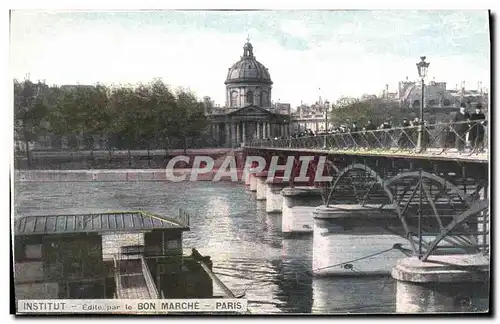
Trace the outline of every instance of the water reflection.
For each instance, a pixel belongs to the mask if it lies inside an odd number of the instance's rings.
[[[344,313],[348,312],[361,313],[391,313],[395,311],[395,302],[394,298],[395,290],[395,281],[391,277],[377,276],[371,277],[366,276],[362,277],[349,277],[321,278],[315,278],[312,283],[313,297],[313,306],[312,313]]]
[[[281,215],[265,213],[265,201],[255,201],[255,194],[244,189],[242,185],[233,183],[191,182],[172,183],[152,182],[109,182],[83,183],[18,183],[15,187],[15,214],[30,214],[98,212],[104,210],[113,211],[126,209],[143,210],[169,215],[176,215],[180,207],[191,214],[191,231],[184,234],[184,246],[188,248],[195,247],[204,255],[210,255],[214,263],[214,272],[218,273],[222,281],[237,295],[245,292],[252,313],[268,313],[291,312],[298,313],[395,312],[395,285],[393,280],[385,277],[367,278],[338,278],[314,279],[306,272],[312,269],[312,237],[300,239],[283,239],[281,232]],[[214,294],[223,294],[218,288],[214,285]]]

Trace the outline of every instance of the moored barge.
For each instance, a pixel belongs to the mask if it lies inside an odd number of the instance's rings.
[[[193,248],[191,255],[183,252],[182,233],[190,230],[188,214],[180,209],[178,217],[173,218],[142,211],[114,212],[72,215],[51,215],[21,216],[14,221],[14,269],[15,295],[17,300],[26,299],[163,299],[213,298],[213,281],[212,264],[210,257],[201,255]]]

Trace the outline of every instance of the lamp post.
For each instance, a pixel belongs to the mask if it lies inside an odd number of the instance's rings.
[[[425,62],[426,57],[421,55],[421,61],[416,64],[417,66],[419,76],[421,79],[421,92],[420,115],[420,119],[418,132],[417,148],[417,152],[421,152],[425,150],[424,145],[424,118],[423,120],[424,114],[424,98],[425,78],[427,74],[428,67],[431,63]]]
[[[324,142],[324,146],[325,150],[327,146],[327,142],[328,126],[328,118],[329,106],[329,102],[327,101],[326,100],[324,104],[325,106],[325,129]]]

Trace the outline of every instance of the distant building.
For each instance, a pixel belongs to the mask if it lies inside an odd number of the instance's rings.
[[[325,130],[326,120],[326,115],[327,111],[331,112],[331,104],[327,101],[323,101],[321,97],[316,103],[312,105],[301,104],[292,115],[293,125],[293,132],[299,132],[304,130],[309,129],[313,131],[320,131]]]
[[[424,107],[430,109],[448,108],[449,109],[460,107],[461,103],[465,103],[471,108],[480,103],[485,107],[488,105],[488,94],[481,88],[477,90],[466,90],[463,82],[459,90],[457,85],[456,90],[448,90],[446,82],[438,82],[433,80],[425,84],[424,99]],[[405,81],[400,81],[398,85],[398,90],[395,95],[388,92],[388,85],[384,93],[383,98],[390,101],[398,101],[403,108],[416,109],[420,109],[421,93],[422,95],[420,82],[408,81],[408,77]]]
[[[213,139],[214,145],[220,146],[233,147],[249,141],[289,135],[290,105],[284,104],[272,105],[272,81],[268,69],[254,57],[252,44],[248,41],[243,48],[243,54],[240,59],[229,68],[225,82],[226,88],[226,102],[225,107],[214,107],[207,117],[211,120],[210,133]]]

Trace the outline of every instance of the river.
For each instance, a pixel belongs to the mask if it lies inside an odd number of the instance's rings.
[[[283,239],[281,232],[281,215],[265,213],[265,201],[256,201],[254,193],[248,191],[241,184],[226,182],[185,182],[177,183],[155,182],[97,182],[27,183],[15,184],[14,201],[16,214],[47,214],[95,212],[125,210],[145,210],[166,215],[176,215],[180,207],[192,215],[190,232],[184,233],[184,248],[196,247],[202,254],[211,256],[214,264],[213,270],[226,285],[237,295],[245,292],[252,313],[393,313],[395,309],[395,281],[389,277],[359,277],[313,278],[306,272],[312,268],[312,237],[299,239]],[[213,294],[222,294],[215,285]]]

